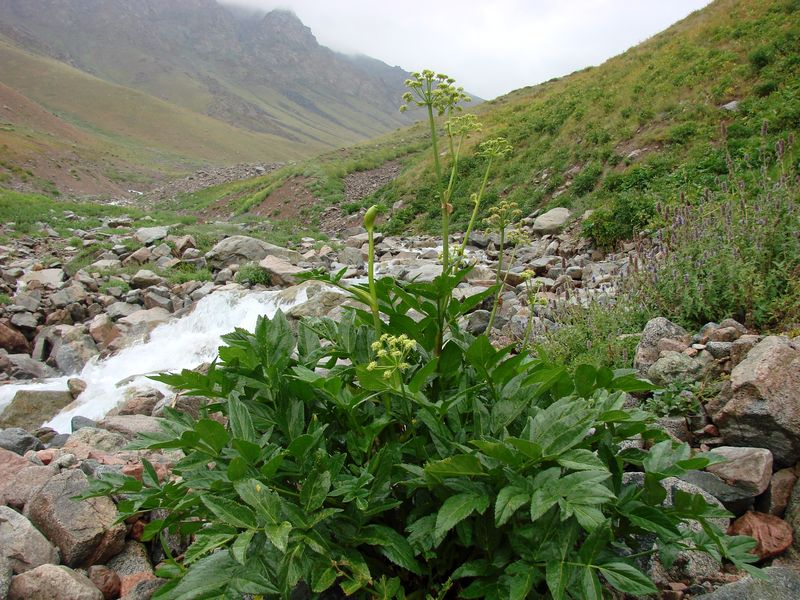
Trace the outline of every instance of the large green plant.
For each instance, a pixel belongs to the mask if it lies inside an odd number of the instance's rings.
[[[156,593],[161,599],[237,598],[246,593],[288,599],[302,588],[315,597],[333,588],[357,598],[602,598],[610,587],[635,596],[657,592],[643,571],[644,560],[657,552],[668,566],[682,549],[699,548],[749,569],[751,538],[727,538],[711,521],[729,514],[706,503],[702,496],[676,491],[672,506],[662,507],[666,492],[660,481],[709,464],[713,456],[697,455],[649,426],[653,418],[644,411],[624,409],[625,393],[652,389],[629,372],[580,365],[574,372],[509,348],[496,349],[486,336],[473,337],[459,327],[459,319],[494,294],[494,288],[461,300],[452,296],[471,269],[454,260],[432,283],[399,283],[390,278],[375,279],[371,260],[367,285],[347,286],[338,275],[322,278],[351,292],[366,308],[354,308],[338,320],[310,317],[293,328],[282,314],[260,318],[253,332],[238,330],[224,337],[218,360],[205,374],[189,371],[157,378],[185,392],[209,398],[199,419],[168,410],[163,433],[140,435],[137,448],[183,450],[169,481],[160,482],[148,462],[141,480],[110,474],[95,482],[89,494],[119,494],[122,518],[166,509],[144,529],[143,540],[165,539],[168,531],[192,536],[192,544],[181,557],[169,557],[157,573],[170,581]],[[624,448],[623,442],[637,436],[653,445],[649,450]],[[626,483],[624,472],[633,469],[643,472],[643,484]],[[374,212],[369,212],[366,225],[372,232]],[[685,528],[690,520],[701,524],[695,531]]]

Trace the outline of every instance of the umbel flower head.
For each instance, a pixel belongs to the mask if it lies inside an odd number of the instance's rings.
[[[479,146],[478,155],[485,158],[501,158],[511,153],[513,149],[506,138],[498,137],[481,142]]]
[[[453,112],[463,110],[459,103],[472,101],[464,92],[463,87],[455,87],[455,79],[443,74],[437,74],[427,69],[420,72],[413,72],[410,78],[405,81],[405,85],[409,90],[402,97],[404,103],[399,110],[403,112],[412,104],[421,107],[431,107],[438,115],[449,114]]]
[[[375,356],[375,360],[371,361],[367,366],[368,371],[381,371],[383,378],[388,379],[396,372],[402,372],[408,369],[410,366],[406,360],[409,354],[416,346],[416,342],[410,338],[405,334],[398,336],[394,336],[387,334],[383,334],[378,340],[372,343],[371,349]]]

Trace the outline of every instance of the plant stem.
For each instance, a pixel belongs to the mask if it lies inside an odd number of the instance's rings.
[[[459,255],[463,257],[472,229],[476,220],[483,194],[487,184],[490,170],[492,164],[493,158],[489,156],[489,161],[479,191],[475,200],[475,205],[459,251]]]
[[[379,310],[377,302],[377,293],[374,276],[374,257],[375,253],[374,246],[374,232],[373,228],[368,228],[368,277],[371,301],[370,305],[377,335],[380,336],[381,328],[381,323]]]

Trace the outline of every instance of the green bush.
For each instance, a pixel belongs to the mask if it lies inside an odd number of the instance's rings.
[[[241,284],[260,285],[269,286],[271,283],[271,277],[269,272],[262,267],[254,263],[248,263],[241,266],[234,276],[234,281]]]
[[[637,191],[623,191],[613,197],[610,208],[603,208],[596,210],[584,221],[582,226],[584,235],[590,238],[600,247],[607,249],[613,249],[620,241],[630,239],[638,232],[647,227],[655,215],[655,203],[648,194]]]
[[[571,190],[574,196],[579,197],[583,196],[593,190],[602,175],[603,169],[601,164],[597,163],[590,163],[577,174],[573,180]]]
[[[765,163],[757,180],[746,179],[734,170],[718,195],[706,192],[703,202],[696,206],[689,204],[665,211],[663,218],[667,224],[657,236],[652,254],[656,258],[639,274],[638,281],[642,297],[648,301],[654,311],[693,327],[730,317],[757,328],[778,327],[798,317],[797,291],[800,274],[800,186],[793,168],[781,164],[784,157],[784,143],[778,143],[780,163]]]

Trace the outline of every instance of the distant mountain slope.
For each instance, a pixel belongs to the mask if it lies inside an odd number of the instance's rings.
[[[139,90],[172,103],[251,131],[275,135],[288,141],[313,146],[338,146],[387,132],[411,121],[397,112],[397,91],[408,74],[375,60],[363,69],[361,61],[348,58],[319,45],[312,33],[293,13],[277,10],[262,16],[236,14],[213,0],[0,0],[0,19],[7,35],[24,48],[44,53],[108,81]]]

